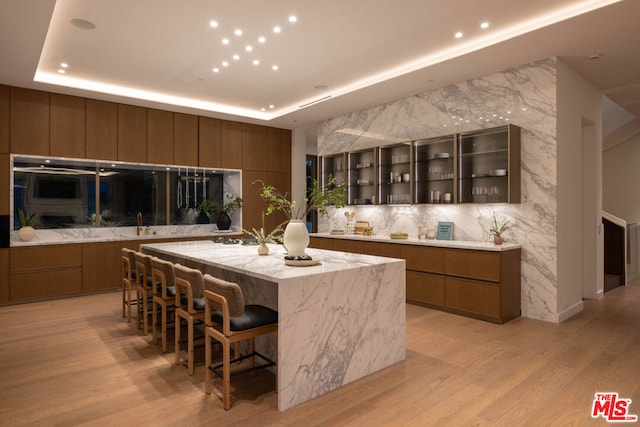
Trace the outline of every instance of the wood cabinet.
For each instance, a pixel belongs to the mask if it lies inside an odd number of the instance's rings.
[[[50,116],[49,93],[35,90],[11,87],[10,116],[10,149],[11,153],[18,154],[39,155],[48,156],[50,144],[49,136],[50,126]]]
[[[53,245],[34,247],[12,248],[10,254],[9,300],[13,302],[78,293],[82,290],[82,261],[80,245]]]
[[[88,243],[82,244],[82,291],[92,291],[108,289],[117,289],[121,287],[121,251],[124,246],[135,250],[139,248],[137,244],[131,244],[131,242],[106,242],[104,243]]]
[[[10,249],[0,249],[0,303],[5,303],[9,301],[9,259]]]
[[[174,128],[173,113],[155,109],[147,109],[147,154],[146,161],[150,163],[161,164],[174,164]]]
[[[269,127],[267,130],[267,170],[275,172],[291,172],[291,131],[283,129]]]
[[[198,165],[198,116],[179,113],[173,113],[173,160],[175,165]]]
[[[10,215],[10,156],[7,154],[0,154],[0,215]]]
[[[86,99],[85,106],[86,133],[85,144],[86,157],[90,159],[109,160],[118,160],[118,107],[116,103],[90,99]]]
[[[10,153],[10,87],[2,85],[0,85],[0,153]]]
[[[216,168],[221,166],[221,125],[220,120],[206,117],[199,117],[199,123],[198,162],[199,166]]]
[[[262,187],[258,181],[262,181],[267,185],[272,185],[283,193],[287,192],[291,193],[291,183],[290,174],[282,173],[243,170],[242,189],[243,198],[242,219],[244,229],[259,228],[262,226],[262,212],[266,212],[267,207],[267,203],[259,196],[259,192]],[[281,212],[277,212],[265,217],[265,228],[272,230],[286,220],[286,216]]]
[[[85,99],[80,97],[51,93],[50,96],[50,155],[60,157],[85,158]]]
[[[220,127],[221,149],[221,167],[233,169],[242,169],[242,147],[242,123],[230,121],[220,120]]]
[[[147,159],[147,110],[144,108],[130,105],[118,104],[117,108],[118,112],[117,126],[118,142],[118,160],[123,161],[144,163]]]
[[[244,170],[263,171],[270,170],[267,166],[268,159],[267,128],[263,126],[243,123],[242,126],[242,167]]]
[[[520,315],[521,301],[521,248],[498,251],[444,248],[402,243],[390,243],[343,238],[329,238],[312,236],[310,246],[316,248],[359,253],[405,259],[406,265],[406,288],[407,302],[426,306],[497,323],[503,323]]]

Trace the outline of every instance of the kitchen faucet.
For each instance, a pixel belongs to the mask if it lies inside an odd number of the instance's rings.
[[[140,233],[142,226],[142,216],[141,212],[138,212],[137,217],[137,229],[136,231],[137,235],[140,235]]]

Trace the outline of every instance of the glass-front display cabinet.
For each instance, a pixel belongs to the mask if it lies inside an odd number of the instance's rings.
[[[202,223],[199,215],[201,201],[229,202],[224,197],[241,194],[241,171],[118,162],[16,155],[13,159],[13,194],[14,228],[20,228],[19,211],[31,217],[35,226],[40,229],[51,229],[136,226],[140,216],[144,225],[173,225]],[[209,214],[209,221],[214,222],[218,218]]]
[[[470,133],[463,133],[458,135],[458,194],[460,203],[520,203],[520,128],[513,125],[499,127]]]
[[[324,188],[328,183],[331,177],[335,178],[335,183],[338,187],[344,185],[347,180],[346,155],[345,153],[338,154],[322,157],[321,161],[320,180],[321,186]]]
[[[382,205],[387,204],[409,204],[412,200],[411,194],[412,170],[411,166],[412,142],[408,142],[378,148],[378,204]]]
[[[413,146],[414,158],[414,203],[455,203],[457,199],[457,194],[454,178],[456,174],[455,151],[455,136],[448,136],[416,141]]]
[[[376,163],[375,148],[348,153],[348,204],[353,205],[367,205],[376,203],[376,180],[375,167]]]

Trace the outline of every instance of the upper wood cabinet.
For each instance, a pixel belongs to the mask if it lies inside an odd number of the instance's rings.
[[[49,107],[49,93],[35,90],[11,87],[10,116],[10,149],[11,153],[19,154],[42,155],[46,156],[49,155],[50,105]]]
[[[205,117],[199,117],[199,146],[198,164],[199,166],[208,167],[221,167],[221,121],[217,119]]]
[[[85,99],[80,97],[56,94],[50,94],[50,156],[84,158],[85,156]]]
[[[10,179],[9,154],[0,154],[0,215],[10,215]]]
[[[267,145],[268,149],[267,166],[269,171],[278,172],[291,172],[291,131],[289,130],[269,127],[267,130]]]
[[[269,150],[267,140],[267,128],[263,126],[243,123],[242,126],[242,168],[246,170],[263,171],[271,170],[268,168]]]
[[[147,162],[159,164],[174,164],[173,148],[174,140],[174,128],[173,113],[166,111],[154,109],[147,109]]]
[[[90,99],[86,99],[85,107],[86,133],[86,157],[90,159],[111,160],[118,160],[118,141],[117,137],[118,123],[118,109],[117,104],[110,102]]]
[[[181,165],[198,165],[198,116],[179,113],[173,113],[173,158],[174,164]]]
[[[221,120],[221,127],[220,131],[221,135],[221,167],[233,169],[242,169],[242,123],[231,121]]]
[[[10,125],[10,89],[8,86],[0,85],[0,153],[10,153],[10,131],[9,133]]]
[[[147,158],[147,109],[140,107],[122,104],[118,104],[118,160],[133,162],[146,162]]]

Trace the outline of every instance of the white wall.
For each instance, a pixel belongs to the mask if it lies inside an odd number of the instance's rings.
[[[557,312],[560,322],[583,309],[582,294],[593,299],[603,292],[603,278],[598,275],[599,268],[602,264],[601,252],[602,244],[599,224],[601,224],[601,174],[602,130],[601,93],[560,61],[558,61],[557,68],[557,213],[558,257]]]
[[[602,162],[603,166],[603,209],[608,212],[627,221],[627,223],[640,223],[640,133],[634,137],[603,152]]]

